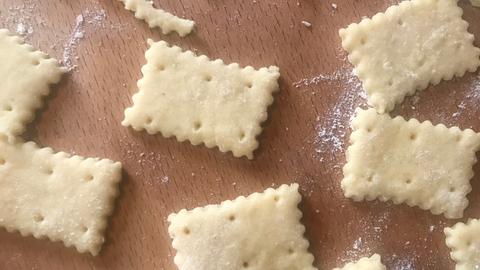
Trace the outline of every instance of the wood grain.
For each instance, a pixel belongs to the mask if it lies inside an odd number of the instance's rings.
[[[46,146],[87,156],[105,157],[123,162],[124,176],[121,192],[106,236],[107,241],[99,257],[81,254],[60,244],[0,231],[0,269],[175,269],[167,228],[166,216],[171,212],[237,197],[284,183],[299,182],[304,200],[301,205],[309,241],[319,269],[330,269],[347,261],[377,252],[381,254],[389,269],[454,269],[444,242],[443,227],[455,223],[418,209],[377,202],[355,203],[344,198],[339,185],[349,131],[348,120],[357,104],[364,103],[358,93],[358,81],[349,74],[351,67],[345,59],[337,32],[342,27],[383,10],[395,1],[335,0],[339,8],[334,10],[330,1],[302,0],[239,1],[235,0],[154,0],[158,6],[196,21],[197,28],[194,34],[182,39],[174,34],[165,36],[157,29],[150,30],[145,23],[136,19],[116,1],[71,0],[0,0],[0,26],[15,31],[20,22],[32,27],[33,32],[27,35],[27,41],[58,59],[63,59],[65,47],[75,27],[75,18],[81,13],[85,18],[85,35],[71,51],[78,57],[71,60],[78,66],[55,87],[25,137]],[[255,67],[278,65],[281,70],[281,90],[277,95],[260,141],[255,160],[238,159],[219,151],[133,131],[120,125],[124,109],[130,105],[144,59],[147,38],[161,39],[208,56]],[[472,97],[478,72],[431,87],[397,107],[394,114],[480,130],[480,111],[478,95]],[[463,220],[480,216],[480,166],[476,165],[469,207]],[[480,11],[461,1],[471,32],[480,37]],[[292,86],[304,78],[318,78],[299,87]],[[97,22],[92,19],[103,10],[106,16]],[[303,26],[302,19],[313,24],[310,28]]]

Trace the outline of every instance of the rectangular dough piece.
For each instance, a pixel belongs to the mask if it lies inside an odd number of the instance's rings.
[[[267,119],[267,108],[273,101],[272,93],[278,90],[279,69],[273,66],[256,70],[249,66],[242,69],[237,63],[225,65],[221,59],[212,61],[206,56],[197,56],[191,51],[182,52],[181,48],[174,46],[169,46],[165,41],[155,42],[149,40],[150,47],[146,53],[147,64],[142,67],[143,78],[138,83],[139,92],[133,96],[133,107],[125,109],[125,118],[121,125],[133,127],[136,131],[144,129],[150,134],[161,132],[163,136],[168,137],[175,136],[178,141],[189,140],[194,146],[203,143],[209,148],[218,146],[221,152],[232,151],[235,157],[246,156],[252,160],[254,151],[258,146],[256,138],[262,131],[261,123]]]
[[[388,8],[386,12],[377,14],[371,19],[364,19],[358,24],[352,24],[346,28],[339,31],[342,41],[342,46],[349,54],[348,59],[355,67],[356,73],[361,81],[368,95],[368,103],[381,113],[391,111],[397,103],[401,103],[407,95],[412,95],[417,90],[423,90],[430,84],[438,84],[442,79],[449,80],[455,76],[463,76],[466,71],[474,72],[480,64],[480,49],[473,46],[474,36],[467,31],[468,23],[462,19],[462,9],[456,5],[458,0],[414,0],[402,2],[398,5]]]
[[[345,196],[356,201],[379,199],[383,201],[392,200],[395,204],[406,203],[410,206],[418,206],[425,210],[429,210],[434,214],[443,214],[448,218],[461,218],[464,210],[468,205],[467,194],[471,191],[470,180],[474,174],[472,168],[476,161],[475,153],[480,147],[480,135],[469,129],[462,131],[457,127],[448,128],[442,124],[434,126],[428,120],[420,124],[415,118],[407,121],[401,117],[391,118],[387,114],[380,115],[373,109],[365,110],[357,109],[357,114],[352,122],[353,132],[350,138],[350,145],[346,152],[347,164],[343,167],[344,177],[341,183]]]
[[[446,244],[451,250],[451,258],[457,263],[455,270],[469,270],[480,269],[480,220],[476,219],[471,219],[466,223],[458,223],[450,228],[445,228],[444,231],[446,235]]]
[[[173,31],[177,32],[182,37],[187,35],[193,30],[194,26],[194,22],[190,20],[182,19],[171,14],[161,9],[157,9],[153,7],[153,2],[145,0],[119,0],[125,4],[125,9],[129,10],[134,12],[136,18],[141,19],[148,23],[150,28],[158,27],[162,30],[163,34],[167,34]]]
[[[216,270],[237,269],[260,270],[312,270],[316,269],[312,264],[314,260],[313,255],[308,252],[309,243],[303,236],[305,229],[300,222],[303,213],[296,207],[302,199],[298,191],[298,184],[291,185],[283,185],[276,189],[269,188],[262,193],[254,193],[246,198],[242,196],[232,201],[225,201],[218,205],[210,205],[189,211],[184,209],[176,214],[172,214],[167,218],[170,223],[169,233],[173,240],[172,244],[177,252],[174,261],[180,270]]]
[[[121,164],[106,159],[102,160],[69,155],[63,152],[54,153],[50,148],[40,148],[33,142],[19,142],[7,143],[6,138],[2,136],[0,142],[0,226],[11,232],[19,231],[23,236],[33,235],[36,239],[47,237],[52,241],[62,241],[68,247],[74,245],[79,252],[90,252],[93,256],[98,254],[104,241],[103,233],[107,225],[107,218],[112,212],[115,198],[118,192],[118,185],[121,178]]]
[[[0,29],[0,90],[0,129],[0,133],[13,137],[19,135],[24,132],[26,125],[34,119],[35,112],[42,104],[42,97],[48,95],[50,84],[56,83],[60,80],[61,76],[66,70],[59,66],[58,62],[54,59],[49,58],[46,54],[35,50],[31,45],[25,44],[22,38],[15,36],[5,29]]]
[[[346,264],[343,268],[335,268],[332,270],[386,270],[385,264],[384,266],[381,261],[381,256],[377,254],[375,254],[369,258],[365,257],[354,263],[350,263]]]

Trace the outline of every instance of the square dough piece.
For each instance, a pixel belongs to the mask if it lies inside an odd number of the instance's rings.
[[[462,20],[462,9],[457,6],[457,0],[413,0],[402,2],[398,5],[388,8],[386,12],[377,14],[371,19],[364,19],[358,24],[352,24],[346,29],[341,29],[340,34],[343,48],[349,53],[348,59],[355,67],[356,73],[361,81],[368,95],[368,103],[381,113],[392,110],[396,103],[401,103],[406,95],[412,95],[417,90],[425,89],[430,83],[437,84],[443,79],[448,80],[452,79],[454,75],[463,76],[466,71],[475,71],[480,64],[480,50],[473,45],[474,36],[467,31],[468,23]]]
[[[0,90],[0,134],[5,134],[11,137],[19,135],[24,132],[26,126],[35,116],[34,111],[42,106],[42,97],[48,95],[50,84],[56,83],[60,80],[61,76],[66,70],[60,67],[58,63],[55,59],[48,58],[46,54],[35,50],[32,46],[25,44],[22,38],[12,35],[7,29],[0,29]]]
[[[386,268],[381,262],[381,256],[377,254],[375,254],[369,258],[365,257],[354,263],[349,263],[342,268],[335,268],[332,270],[386,270]]]
[[[136,18],[141,19],[148,23],[150,28],[158,27],[162,30],[163,34],[167,34],[173,31],[177,32],[182,37],[187,35],[193,30],[194,26],[194,22],[190,20],[182,19],[160,9],[153,8],[153,2],[145,0],[119,0],[125,4],[125,9],[129,10],[134,12]]]
[[[446,235],[446,245],[452,250],[451,257],[456,263],[456,270],[467,270],[480,269],[480,220],[476,219],[470,219],[467,224],[463,223],[458,223],[450,228],[445,228],[444,231]]]
[[[242,196],[232,201],[225,201],[218,205],[210,205],[189,211],[183,210],[176,214],[171,214],[168,218],[170,223],[169,233],[173,239],[172,245],[177,251],[174,261],[180,270],[219,270],[238,269],[261,270],[312,270],[317,268],[312,266],[314,258],[308,251],[309,242],[303,237],[305,229],[300,222],[302,215],[297,206],[301,200],[301,196],[298,192],[298,184],[293,184],[289,186],[283,185],[277,189],[270,188],[261,193],[254,193],[246,198]]]
[[[74,245],[79,252],[89,252],[93,255],[98,254],[104,241],[103,233],[107,225],[107,217],[111,214],[118,191],[118,184],[121,178],[121,164],[104,159],[103,160],[70,156],[63,152],[55,153],[49,148],[39,149],[35,143],[31,142],[23,143],[19,142],[7,143],[6,138],[1,137],[0,144],[0,226],[11,232],[19,231],[23,236],[33,235],[36,239],[47,237],[53,241],[63,241],[67,247]]]
[[[425,210],[429,210],[434,214],[443,214],[448,218],[461,218],[464,210],[468,205],[467,194],[472,190],[469,181],[473,176],[472,166],[476,163],[475,151],[480,149],[480,135],[469,129],[462,131],[457,127],[448,128],[441,124],[434,126],[428,120],[420,124],[415,118],[407,121],[400,117],[392,118],[384,114],[379,116],[374,109],[365,110],[357,109],[357,114],[352,122],[353,132],[350,138],[350,145],[346,153],[347,163],[343,168],[344,178],[341,183],[345,196],[356,201],[379,199],[383,201],[392,200],[395,204],[406,203],[410,206],[418,206]]]
[[[160,132],[166,137],[176,136],[178,141],[188,140],[195,145],[203,143],[210,148],[218,145],[221,152],[232,151],[235,157],[246,156],[252,160],[254,150],[259,146],[256,137],[262,130],[260,124],[267,119],[267,108],[273,101],[272,93],[278,90],[279,71],[277,67],[262,68],[258,71],[250,67],[240,68],[238,64],[225,65],[222,60],[211,61],[205,56],[195,56],[193,52],[189,51],[182,52],[180,48],[175,46],[171,47],[164,41],[156,42],[149,40],[150,48],[146,53],[147,64],[142,67],[143,78],[138,81],[139,92],[133,96],[134,106],[125,110],[125,118],[121,125],[131,126],[136,130],[145,129],[148,133],[153,134]]]

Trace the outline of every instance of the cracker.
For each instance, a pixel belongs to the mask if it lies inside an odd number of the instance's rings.
[[[332,270],[386,270],[386,268],[381,262],[381,256],[377,254],[375,254],[369,258],[365,257],[354,263],[350,263],[346,264],[343,268],[335,268]]]
[[[386,114],[380,115],[373,109],[365,110],[357,109],[357,114],[352,122],[353,132],[350,138],[351,144],[347,150],[347,164],[343,167],[344,176],[341,185],[346,197],[356,200],[354,201],[379,199],[383,201],[392,200],[395,204],[406,203],[410,206],[418,206],[422,209],[429,210],[434,214],[443,214],[448,218],[460,218],[468,204],[466,196],[471,190],[469,181],[474,175],[472,168],[476,161],[475,151],[480,149],[480,135],[469,129],[462,131],[457,127],[448,128],[442,124],[434,126],[428,121],[420,123],[415,119],[406,121],[401,117],[391,118]]]
[[[444,231],[446,235],[446,244],[451,250],[451,258],[457,263],[455,270],[465,270],[480,269],[480,220],[476,219],[471,219],[466,223],[458,223],[450,228],[445,228]]]
[[[471,4],[476,7],[480,7],[480,0],[470,0]]]
[[[283,185],[276,189],[269,188],[262,193],[254,193],[246,198],[242,196],[232,201],[225,201],[218,205],[210,205],[189,211],[183,210],[176,214],[171,214],[168,218],[170,225],[168,231],[173,240],[172,244],[177,252],[174,261],[180,270],[215,270],[238,269],[261,270],[289,270],[293,269],[310,270],[317,269],[312,266],[314,258],[308,251],[309,242],[303,237],[305,229],[300,222],[303,213],[296,207],[301,200],[301,196],[298,192],[298,184]]]
[[[437,84],[442,80],[449,80],[455,76],[463,76],[466,71],[474,72],[480,64],[480,49],[473,46],[474,36],[467,31],[468,23],[462,19],[462,9],[457,6],[457,0],[413,0],[402,2],[398,5],[388,8],[386,12],[377,14],[371,19],[364,19],[358,24],[352,24],[346,28],[339,31],[342,41],[342,46],[349,54],[348,59],[355,67],[356,73],[361,81],[368,95],[368,103],[381,113],[392,110],[396,103],[401,103],[406,95],[412,95],[417,90],[423,90],[430,84]]]
[[[48,94],[50,84],[56,83],[60,80],[62,73],[66,72],[65,68],[61,68],[56,60],[50,58],[45,54],[35,50],[32,46],[25,44],[22,38],[12,35],[7,29],[0,29],[0,90],[0,129],[0,133],[12,137],[19,135],[24,132],[27,124],[33,120],[35,110],[42,106],[42,97]]]
[[[173,31],[177,32],[182,37],[187,35],[193,30],[194,26],[194,22],[190,20],[182,19],[171,14],[161,9],[157,9],[153,7],[153,2],[145,0],[118,0],[124,2],[125,5],[125,9],[135,12],[135,17],[143,20],[148,23],[150,28],[158,27],[162,30],[163,34],[167,34]]]
[[[267,119],[267,108],[273,101],[272,93],[278,90],[279,69],[273,66],[256,70],[251,67],[241,68],[236,64],[225,65],[222,60],[211,61],[205,56],[195,56],[193,52],[189,51],[182,52],[180,48],[175,46],[171,47],[164,41],[156,42],[149,40],[150,47],[146,53],[147,64],[142,67],[143,78],[138,82],[139,92],[133,96],[134,106],[126,109],[122,125],[132,127],[136,130],[145,129],[148,133],[153,134],[160,132],[166,137],[175,136],[178,141],[189,140],[194,146],[203,143],[210,148],[218,145],[221,152],[232,151],[235,157],[246,156],[252,160],[254,150],[259,146],[256,137],[262,130],[260,124]]]
[[[51,241],[63,241],[67,247],[74,246],[80,252],[89,252],[93,255],[98,254],[104,241],[103,233],[107,225],[107,217],[111,214],[118,189],[118,184],[121,178],[121,164],[106,159],[102,160],[69,155],[63,152],[54,153],[50,148],[40,148],[33,142],[24,143],[19,141],[7,143],[6,138],[2,136],[0,142],[0,226],[11,232],[18,231],[24,236],[32,235],[36,238],[48,237]]]

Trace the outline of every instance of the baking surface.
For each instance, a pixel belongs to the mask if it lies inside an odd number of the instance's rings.
[[[45,146],[86,156],[106,157],[123,163],[124,175],[121,192],[106,235],[106,243],[98,257],[78,253],[72,248],[65,248],[62,244],[26,237],[0,230],[0,269],[175,269],[166,218],[169,213],[230,199],[284,183],[298,182],[301,186],[303,219],[316,266],[322,269],[330,269],[352,260],[378,252],[389,269],[399,270],[420,269],[454,269],[444,239],[443,228],[468,218],[480,217],[480,165],[475,166],[476,175],[472,180],[473,192],[468,196],[470,204],[462,220],[447,220],[423,210],[374,201],[358,203],[345,199],[340,188],[341,172],[349,131],[349,121],[357,105],[365,103],[360,83],[351,73],[352,68],[341,48],[337,29],[383,10],[397,1],[345,0],[321,1],[306,0],[246,1],[229,0],[215,1],[155,0],[156,5],[197,22],[196,32],[181,39],[176,34],[162,35],[159,29],[150,30],[144,22],[136,19],[131,12],[124,10],[121,2],[110,0],[49,1],[45,0],[0,0],[0,27],[23,33],[28,42],[73,68],[53,90],[25,137]],[[146,38],[161,39],[208,56],[255,67],[278,65],[281,71],[281,90],[276,95],[254,160],[238,159],[214,149],[182,143],[122,127],[123,110],[131,104],[131,95],[137,91],[136,82],[140,77],[140,68],[145,62]],[[480,77],[477,72],[429,88],[397,107],[393,114],[473,129],[480,132]],[[460,1],[466,19],[470,24],[469,31],[476,35],[476,46],[480,45],[480,10],[470,6],[467,1]],[[305,26],[302,21],[311,22],[311,27]]]

